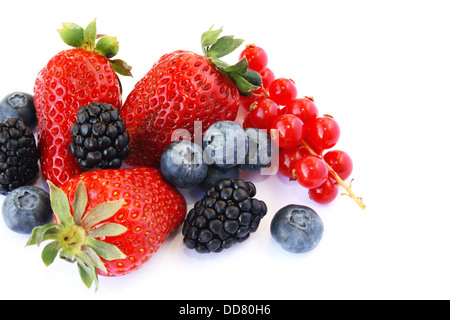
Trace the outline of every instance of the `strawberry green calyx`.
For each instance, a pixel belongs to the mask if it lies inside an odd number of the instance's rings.
[[[115,72],[124,76],[132,76],[131,71],[132,67],[128,65],[125,61],[118,59],[111,60],[113,57],[117,55],[119,48],[119,43],[115,37],[97,34],[96,22],[95,18],[85,29],[74,23],[62,23],[62,29],[57,30],[64,42],[70,46],[77,48],[82,48],[89,51],[93,51],[105,57],[110,63]]]
[[[71,208],[66,194],[49,181],[51,206],[60,223],[49,223],[34,229],[27,245],[40,245],[43,241],[52,240],[44,248],[41,256],[46,267],[53,263],[58,253],[61,259],[71,262],[77,262],[78,270],[85,285],[90,288],[94,281],[98,291],[98,278],[97,269],[107,272],[101,258],[109,261],[127,258],[116,246],[97,239],[110,236],[116,236],[126,232],[127,228],[122,225],[113,223],[101,224],[120,210],[125,200],[118,200],[101,203],[85,214],[88,201],[87,191],[82,181],[78,183],[72,205],[73,217],[71,213]]]
[[[239,39],[235,39],[234,36],[223,36],[219,38],[222,31],[222,28],[215,30],[210,29],[202,34],[201,41],[202,49],[204,54],[209,60],[215,66],[221,71],[229,76],[233,80],[240,92],[244,93],[248,93],[257,89],[262,85],[262,79],[260,74],[255,71],[248,68],[248,62],[245,57],[232,66],[220,59],[221,58],[229,54],[239,47],[245,40]]]

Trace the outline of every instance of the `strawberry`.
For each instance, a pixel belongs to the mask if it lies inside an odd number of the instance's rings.
[[[115,276],[124,275],[140,268],[157,250],[169,234],[181,225],[186,213],[186,202],[178,190],[165,181],[159,170],[154,168],[136,167],[130,168],[89,171],[69,180],[60,189],[49,181],[51,204],[58,223],[51,223],[34,229],[27,245],[39,244],[46,240],[53,240],[44,247],[42,254],[43,261],[47,265],[51,264],[58,253],[62,259],[77,263],[80,274],[86,286],[90,287],[93,280],[98,288],[98,274],[106,276]]]
[[[131,68],[123,60],[110,60],[118,51],[118,43],[116,37],[103,36],[96,42],[96,23],[94,19],[85,30],[76,24],[70,23],[63,23],[63,29],[58,30],[63,41],[67,44],[76,48],[62,51],[51,58],[47,65],[40,71],[35,82],[34,91],[34,99],[38,121],[38,142],[40,154],[41,167],[45,178],[52,181],[55,185],[60,186],[71,178],[83,172],[76,160],[69,152],[69,145],[71,141],[70,129],[76,120],[77,111],[80,107],[95,102],[106,102],[119,109],[122,103],[121,88],[119,80],[115,72],[124,75],[130,75]]]
[[[210,125],[218,121],[235,119],[239,108],[239,92],[249,92],[258,88],[261,83],[261,78],[259,74],[248,68],[248,63],[245,57],[234,65],[229,65],[219,59],[231,52],[242,44],[243,40],[228,36],[218,37],[223,29],[215,30],[210,29],[202,35],[203,56],[190,51],[179,50],[163,55],[145,76],[138,82],[130,93],[121,109],[121,115],[125,122],[130,135],[130,154],[126,162],[131,165],[140,166],[159,166],[161,156],[164,149],[172,140],[172,133],[178,129],[187,129],[192,138],[194,131],[194,121],[201,121],[203,130],[207,129]]]

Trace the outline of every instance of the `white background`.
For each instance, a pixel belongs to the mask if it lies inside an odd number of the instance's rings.
[[[118,56],[133,66],[134,78],[122,79],[125,98],[135,84],[162,54],[178,49],[192,50],[201,53],[200,35],[212,25],[224,26],[224,34],[231,34],[264,47],[269,55],[269,66],[277,76],[295,79],[300,96],[313,96],[321,113],[332,114],[341,126],[341,139],[336,147],[347,151],[354,160],[354,191],[364,199],[368,210],[362,211],[349,197],[340,197],[330,205],[322,206],[309,201],[306,190],[278,175],[267,177],[252,175],[244,177],[254,180],[258,190],[257,197],[265,201],[270,210],[258,229],[247,241],[219,254],[200,255],[185,248],[179,229],[172,234],[149,262],[136,272],[120,278],[100,278],[99,292],[86,289],[79,278],[75,266],[58,259],[48,268],[40,260],[41,247],[24,247],[28,237],[11,232],[0,218],[0,299],[347,299],[450,299],[449,165],[450,67],[450,23],[448,1],[233,1],[69,1],[26,1],[14,0],[0,3],[0,97],[14,91],[32,92],[36,75],[54,54],[68,48],[60,39],[56,31],[64,21],[75,22],[84,27],[96,17],[98,32],[117,36],[121,46]],[[287,253],[272,240],[269,230],[271,218],[278,209],[290,203],[306,204],[315,209],[323,219],[325,231],[322,241],[315,250],[301,255]],[[188,204],[191,208],[201,194],[185,189]],[[238,52],[228,58],[229,62],[236,61]],[[43,185],[41,177],[35,184]]]

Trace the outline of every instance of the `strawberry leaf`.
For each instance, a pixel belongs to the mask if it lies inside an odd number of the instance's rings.
[[[113,57],[118,54],[119,48],[119,42],[117,41],[117,37],[105,36],[98,40],[96,47],[96,50],[103,56],[109,59]]]
[[[85,265],[85,263],[80,260],[77,264],[78,270],[81,278],[86,287],[89,288],[91,287],[93,281],[93,277],[91,272],[89,268]]]
[[[87,254],[92,261],[96,268],[104,272],[105,273],[107,273],[106,267],[105,266],[98,255],[94,250],[89,247],[84,247],[83,250],[83,252]]]
[[[109,223],[94,229],[89,230],[87,233],[88,236],[95,238],[117,236],[127,231],[126,227],[122,225],[114,223]]]
[[[216,43],[220,34],[223,31],[222,26],[220,29],[216,30],[212,30],[213,26],[209,29],[209,30],[203,33],[201,37],[201,41],[202,49],[205,55],[207,54],[207,48]]]
[[[59,236],[60,232],[59,225],[58,225],[53,228],[48,228],[45,233],[41,236],[40,237],[40,242],[42,242],[48,240],[57,240]],[[37,233],[46,225],[42,226],[41,226],[34,228],[30,237],[26,244],[26,246],[37,245],[39,244],[36,242]]]
[[[70,207],[68,199],[66,194],[59,188],[55,186],[52,182],[48,180],[48,184],[50,188],[50,192],[51,206],[55,215],[57,216],[63,226],[67,226],[74,223],[72,216],[70,213]]]
[[[84,183],[80,180],[76,188],[73,203],[73,209],[74,217],[73,215],[74,223],[78,225],[79,225],[82,218],[86,209],[86,208],[88,201],[88,197],[86,189]]]
[[[62,248],[60,242],[58,241],[52,241],[44,247],[44,248],[41,255],[43,261],[46,266],[48,266],[53,263],[53,262],[61,248]]]
[[[225,56],[231,53],[232,52],[241,45],[244,41],[245,40],[239,39],[234,39],[234,36],[230,35],[231,36],[226,36],[219,38],[207,51],[206,57],[220,58]]]
[[[211,63],[219,69],[223,71],[225,68],[229,67],[229,64],[225,62],[224,61],[217,58],[215,58],[209,57],[211,58],[208,58]]]
[[[63,23],[63,28],[57,30],[60,35],[61,39],[68,45],[74,47],[79,47],[83,46],[85,42],[84,39],[84,29],[78,25],[74,23]]]
[[[120,210],[124,203],[124,199],[119,199],[121,200],[110,201],[102,203],[93,208],[90,212],[87,213],[81,221],[80,225],[86,230],[90,230],[94,226],[99,223],[111,217]]]
[[[118,59],[114,59],[116,60],[109,60],[109,62],[114,71],[119,74],[125,76],[131,76],[132,78],[132,74],[131,71],[132,67],[128,65],[125,61]]]
[[[234,73],[230,73],[229,76],[234,82],[239,90],[243,92],[246,92],[253,91],[259,88],[259,87],[252,84],[246,79],[242,76]]]
[[[91,248],[101,257],[106,260],[110,261],[120,259],[125,259],[126,255],[124,254],[115,246],[105,242],[97,240],[89,236],[86,240],[86,245]]]
[[[248,69],[248,61],[246,57],[244,56],[240,61],[233,65],[223,68],[223,71],[229,73],[231,72],[239,74],[244,74]]]
[[[84,39],[86,43],[87,48],[92,50],[95,46],[97,32],[96,25],[96,19],[94,19],[86,28],[84,31]]]
[[[87,254],[83,252],[79,252],[81,253],[77,256],[77,263],[79,272],[83,282],[89,289],[91,286],[93,281],[95,282],[96,286],[96,292],[98,289],[98,276],[95,265],[94,264]]]
[[[248,81],[248,82],[257,87],[261,86],[262,84],[262,79],[261,75],[257,72],[251,69],[247,69],[246,72],[239,74],[244,78]]]
[[[36,231],[34,240],[38,247],[42,242],[43,242],[47,233],[48,232],[52,229],[59,229],[59,226],[58,224],[54,223],[49,223],[35,229],[37,229]],[[57,231],[60,232],[59,230]],[[56,233],[55,236],[57,235]]]

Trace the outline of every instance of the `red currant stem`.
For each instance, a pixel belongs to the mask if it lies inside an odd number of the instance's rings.
[[[270,97],[268,91],[262,86],[261,85],[262,92],[266,98],[270,99]]]
[[[330,174],[335,178],[339,185],[343,187],[347,192],[348,193],[344,193],[341,195],[347,195],[353,199],[363,210],[366,209],[366,205],[362,202],[362,198],[355,195],[351,188],[351,184],[353,180],[351,181],[349,185],[347,185],[331,167],[327,162],[327,164]],[[318,154],[304,141],[302,141],[303,146],[307,149],[310,154],[318,156]]]

